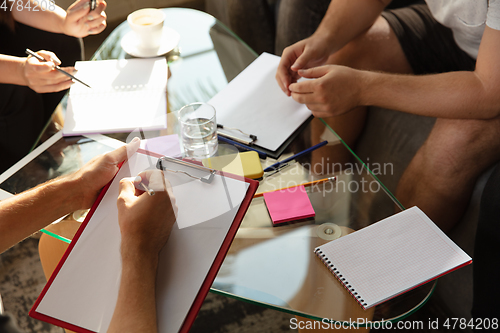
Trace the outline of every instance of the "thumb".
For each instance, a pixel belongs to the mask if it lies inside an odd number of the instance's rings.
[[[136,137],[131,142],[126,145],[120,147],[108,153],[107,154],[112,164],[119,164],[119,163],[124,161],[131,157],[137,150],[139,147],[140,143],[140,139]]]
[[[124,178],[120,180],[119,187],[119,195],[118,199],[120,200],[120,199],[126,202],[133,200],[135,197],[135,186],[133,182],[135,178]]]
[[[299,70],[298,73],[301,77],[308,78],[318,78],[323,76],[328,73],[328,66],[319,66],[321,67],[316,67],[308,69],[303,70]]]

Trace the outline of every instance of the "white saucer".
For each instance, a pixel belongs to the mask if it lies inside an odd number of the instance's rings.
[[[165,54],[171,51],[178,45],[180,38],[178,32],[168,27],[163,27],[162,39],[159,47],[152,49],[146,49],[138,47],[139,41],[136,34],[132,31],[128,32],[121,40],[121,46],[125,52],[133,56],[138,57],[143,57],[143,58],[160,56]]]

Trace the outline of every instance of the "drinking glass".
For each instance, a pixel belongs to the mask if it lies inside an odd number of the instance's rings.
[[[179,118],[182,142],[185,156],[194,159],[199,160],[213,156],[217,152],[218,146],[217,133],[216,112],[214,107],[206,103],[198,102],[196,103],[189,104],[179,109]]]

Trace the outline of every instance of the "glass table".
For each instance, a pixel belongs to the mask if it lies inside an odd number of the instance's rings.
[[[432,295],[436,282],[431,282],[366,311],[362,309],[315,255],[313,249],[322,244],[376,222],[404,208],[368,168],[322,119],[313,119],[285,151],[284,158],[326,139],[330,144],[302,157],[290,166],[277,173],[266,176],[261,180],[257,192],[281,188],[335,175],[337,181],[306,188],[316,214],[315,219],[273,227],[262,196],[253,200],[210,291],[310,319],[340,322],[367,321],[400,321],[419,309]],[[176,111],[189,102],[206,102],[258,56],[246,44],[212,16],[196,10],[177,8],[164,9],[167,25],[177,31],[181,37],[179,45],[166,55],[169,66],[168,97],[168,130],[145,133],[147,137],[176,133]],[[53,134],[47,129],[38,145],[31,154],[0,176],[0,194],[18,193],[55,177],[75,171],[93,157],[122,145],[130,133],[123,133],[63,138],[60,132]],[[120,46],[120,39],[130,31],[125,21],[113,31],[93,56],[92,60],[130,58]],[[76,212],[60,222],[48,227],[43,231],[58,239],[69,242],[85,212]],[[337,163],[334,157],[347,152],[351,158],[350,162]],[[273,164],[275,160],[261,160],[263,167]],[[59,107],[65,110],[65,99]]]

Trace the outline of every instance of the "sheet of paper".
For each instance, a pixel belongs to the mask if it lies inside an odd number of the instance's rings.
[[[166,245],[161,254],[157,282],[157,305],[159,332],[177,332],[190,308],[208,272],[231,225],[248,188],[248,183],[230,178],[216,176],[211,184],[205,184],[197,180],[186,180],[184,175],[168,173],[167,177],[172,184],[178,207],[177,221]],[[151,167],[156,161],[145,155],[135,154],[121,169],[100,203],[69,256],[39,305],[37,312],[44,314],[96,332],[105,332],[109,325],[116,303],[121,272],[120,237],[116,205],[120,179],[131,176]],[[181,229],[180,225],[188,226]],[[195,225],[192,220],[198,221]]]
[[[303,185],[287,189],[270,192],[267,192],[263,194],[268,211],[274,224],[282,223],[290,221],[314,217],[315,213],[304,186]]]
[[[74,65],[78,71],[76,75],[79,79],[91,86],[91,89],[77,82],[70,88],[68,104],[63,131],[64,136],[74,135],[119,132],[131,131],[138,128],[145,130],[154,130],[166,128],[166,89],[168,70],[165,58],[153,58],[151,59],[128,59],[78,62]]]
[[[322,260],[331,262],[343,281],[344,285],[350,285],[351,293],[355,295],[360,303],[365,308],[369,308],[432,279],[471,262],[471,258],[452,241],[417,207],[413,207],[404,211],[350,234],[325,244],[317,248],[321,251],[320,256],[324,255]]]
[[[305,105],[295,102],[292,98],[285,95],[277,84],[275,77],[280,58],[269,53],[264,53],[229,83],[227,87],[207,102],[215,107],[217,115],[217,122],[225,126],[239,129],[246,133],[256,135],[258,139],[255,144],[261,147],[274,151],[278,149],[295,130],[312,115]]]
[[[167,135],[158,137],[143,139],[141,142],[140,148],[144,149],[148,151],[152,152],[166,156],[173,157],[181,157],[181,151],[179,139],[178,135],[174,134],[172,135]]]

